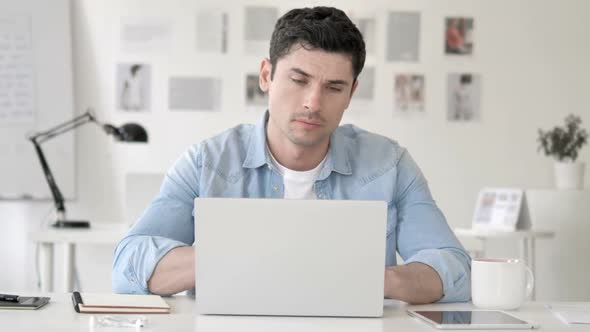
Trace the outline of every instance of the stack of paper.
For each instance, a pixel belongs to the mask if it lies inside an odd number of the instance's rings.
[[[566,304],[562,305],[546,305],[547,309],[551,310],[558,319],[567,324],[590,324],[590,306],[586,305],[569,305]]]

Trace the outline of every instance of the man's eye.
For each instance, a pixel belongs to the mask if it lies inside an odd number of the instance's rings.
[[[297,79],[293,78],[290,79],[297,84],[298,84],[302,85],[306,83],[304,80]]]
[[[337,87],[329,87],[329,90],[335,92],[341,92],[342,90],[341,88]]]

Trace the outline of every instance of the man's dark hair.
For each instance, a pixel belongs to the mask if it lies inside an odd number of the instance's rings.
[[[270,61],[272,65],[271,80],[274,76],[275,69],[278,60],[289,53],[292,46],[299,43],[306,49],[312,49],[317,48],[328,52],[343,53],[351,56],[353,73],[355,82],[363,68],[366,55],[365,44],[361,33],[342,10],[330,7],[316,7],[290,10],[277,21],[270,42]]]

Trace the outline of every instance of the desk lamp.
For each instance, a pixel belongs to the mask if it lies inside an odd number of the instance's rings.
[[[87,112],[70,120],[56,126],[45,131],[32,134],[28,138],[33,144],[52,195],[57,214],[57,221],[51,225],[54,227],[61,228],[86,228],[90,227],[89,221],[81,220],[67,220],[63,196],[57,185],[43,152],[41,148],[41,144],[48,140],[89,122],[92,122],[102,127],[107,134],[113,135],[116,141],[127,142],[141,142],[145,143],[149,140],[146,130],[140,125],[133,123],[125,124],[120,127],[98,122],[90,108]]]

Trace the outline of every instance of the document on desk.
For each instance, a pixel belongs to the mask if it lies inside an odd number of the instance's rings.
[[[566,324],[590,324],[590,306],[586,304],[587,305],[577,305],[573,304],[569,305],[565,304],[563,305],[546,305],[546,308],[550,310],[559,320]]]

